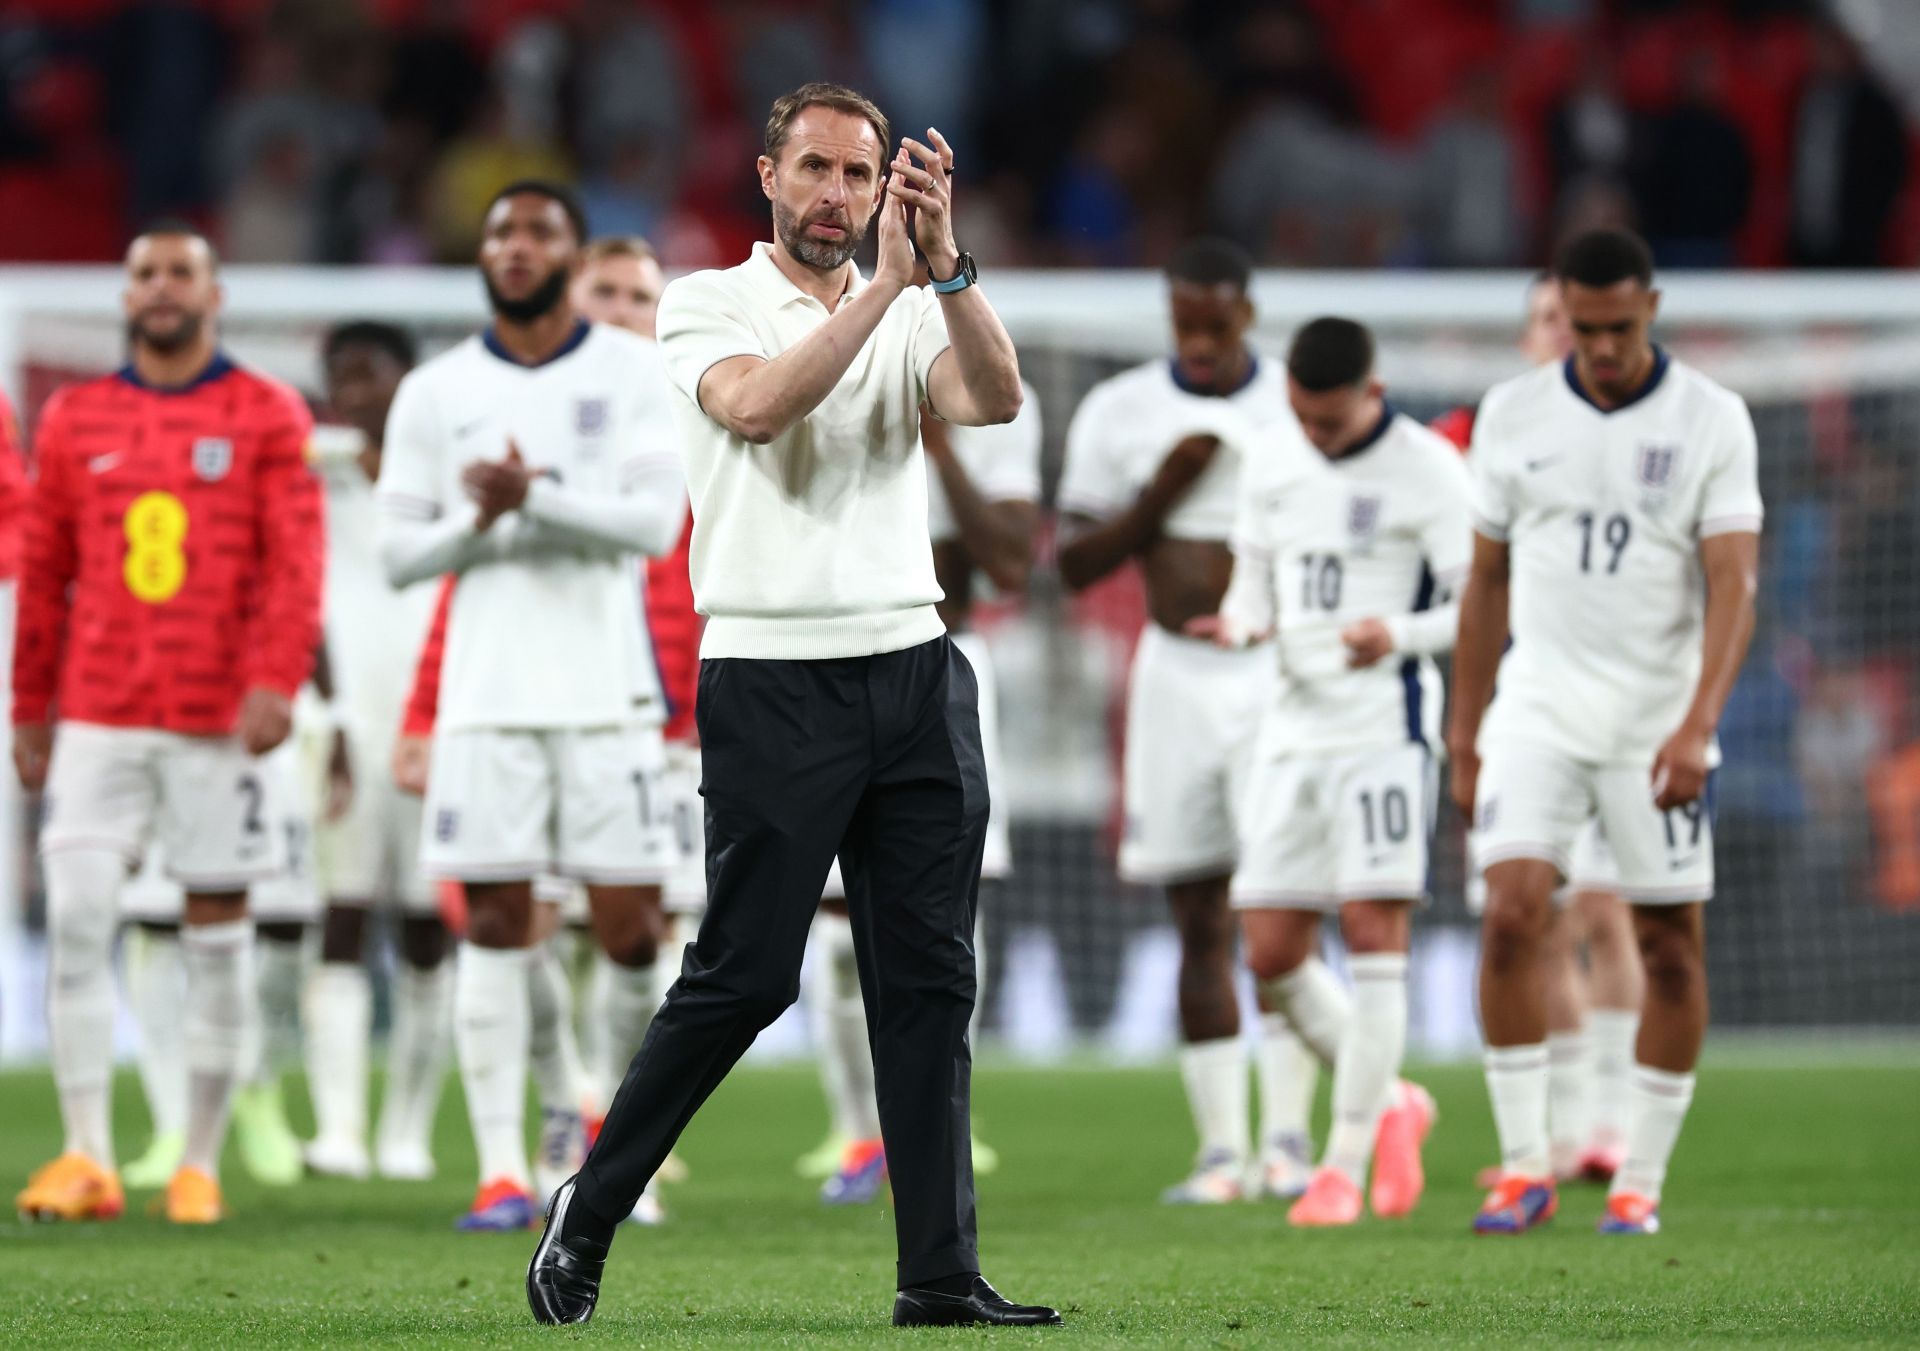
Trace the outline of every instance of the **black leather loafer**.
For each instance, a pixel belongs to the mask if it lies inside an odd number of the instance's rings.
[[[577,1179],[570,1179],[558,1189],[547,1207],[545,1229],[528,1267],[526,1296],[536,1321],[551,1325],[584,1323],[591,1319],[595,1306],[610,1243],[569,1230],[569,1212],[574,1200]]]
[[[1051,1307],[1019,1305],[1006,1300],[983,1277],[975,1276],[972,1291],[966,1296],[949,1295],[913,1288],[899,1290],[893,1312],[893,1325],[898,1327],[977,1325],[1014,1326],[1058,1325],[1063,1321],[1059,1312]]]

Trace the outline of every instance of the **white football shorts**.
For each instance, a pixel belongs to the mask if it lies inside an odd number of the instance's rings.
[[[149,842],[157,842],[165,853],[166,875],[191,890],[212,893],[238,891],[280,871],[285,865],[285,832],[278,801],[278,776],[245,750],[237,737],[196,737],[152,729],[116,727],[69,721],[56,725],[39,847],[45,853],[86,846],[119,852],[131,870],[142,862]]]
[[[1234,907],[1333,910],[1346,902],[1364,900],[1425,901],[1428,891],[1429,845],[1437,787],[1436,763],[1423,745],[1408,743],[1385,748],[1340,753],[1281,755],[1257,760],[1250,771],[1242,819],[1244,842],[1231,893]]]
[[[1648,768],[1636,765],[1593,765],[1536,747],[1502,744],[1482,750],[1472,845],[1475,867],[1482,870],[1509,858],[1545,859],[1579,888],[1607,889],[1606,856],[1610,853],[1618,892],[1630,903],[1644,905],[1689,903],[1711,899],[1714,887],[1712,779],[1702,800],[1663,813],[1655,807]],[[1590,820],[1599,838],[1583,859],[1575,848]]]
[[[658,726],[636,724],[613,727],[572,729],[469,729],[435,732],[420,857],[428,875],[472,882],[523,880],[549,873],[589,884],[644,885],[663,883],[672,871],[675,855],[664,749]]]
[[[1239,858],[1237,810],[1261,717],[1275,690],[1276,667],[1270,647],[1226,651],[1208,642],[1176,636],[1150,623],[1142,634],[1133,662],[1128,695],[1123,779],[1125,830],[1117,859],[1120,875],[1131,882],[1161,885],[1229,874]]]

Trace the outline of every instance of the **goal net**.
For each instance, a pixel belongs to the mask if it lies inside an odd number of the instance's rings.
[[[1920,1023],[1920,707],[1913,694],[1920,643],[1920,283],[1903,277],[1680,276],[1665,279],[1660,340],[1747,397],[1758,425],[1767,513],[1758,633],[1721,731],[1727,759],[1718,783],[1720,896],[1708,916],[1715,1017],[1719,1025],[1861,1027]],[[1046,541],[1027,595],[989,598],[979,613],[1000,678],[1005,770],[1001,796],[1014,830],[1015,875],[983,899],[988,967],[986,1034],[1008,1051],[1038,1059],[1091,1048],[1113,1059],[1161,1056],[1174,1039],[1177,949],[1160,896],[1118,883],[1113,872],[1125,670],[1144,612],[1137,578],[1125,573],[1078,597],[1064,594]],[[1522,369],[1514,344],[1528,281],[1526,275],[1267,274],[1256,285],[1259,351],[1276,360],[1295,324],[1318,314],[1348,314],[1374,327],[1392,399],[1423,419],[1475,402],[1489,385]],[[319,397],[318,340],[330,325],[349,318],[387,318],[409,326],[430,354],[482,322],[482,292],[471,270],[331,270],[229,268],[224,340],[235,354]],[[988,279],[1041,401],[1049,498],[1072,411],[1095,381],[1169,350],[1162,281],[1148,273],[1023,273]],[[114,368],[122,358],[116,269],[0,269],[0,375],[27,421],[59,381]],[[1461,825],[1446,807],[1438,825],[1433,905],[1417,926],[1412,1002],[1416,1050],[1447,1055],[1473,1047],[1474,930],[1462,903]],[[0,872],[24,878],[15,914],[38,914],[30,868]]]

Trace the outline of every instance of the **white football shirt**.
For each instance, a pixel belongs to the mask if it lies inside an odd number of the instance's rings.
[[[1716,534],[1759,531],[1762,519],[1754,425],[1744,401],[1692,368],[1657,351],[1654,371],[1640,396],[1613,411],[1602,411],[1580,390],[1571,359],[1510,380],[1489,391],[1475,423],[1473,457],[1476,529],[1510,548],[1510,626],[1516,640],[1500,666],[1496,694],[1482,727],[1481,745],[1503,740],[1546,746],[1584,762],[1646,764],[1681,723],[1700,673],[1705,590],[1699,542]]]
[[[767,243],[758,243],[747,260],[734,268],[693,273],[670,282],[659,303],[658,329],[672,383],[694,519],[689,568],[698,610],[709,617],[702,639],[703,658],[829,659],[901,650],[940,637],[945,630],[934,607],[940,596],[928,533],[927,472],[917,427],[930,369],[949,343],[938,296],[927,288],[906,288],[896,297],[837,385],[808,416],[764,446],[748,442],[708,416],[698,403],[701,378],[718,362],[745,354],[772,361],[830,319],[829,310],[782,275]],[[848,297],[867,283],[854,271]]]
[[[1020,413],[1009,423],[982,427],[950,426],[948,432],[954,455],[985,502],[1038,502],[1041,493],[1040,468],[1042,433],[1040,400],[1031,386],[1022,381],[1024,399]],[[938,472],[928,460],[928,517],[930,538],[935,544],[958,538],[958,528]]]
[[[402,382],[389,415],[378,495],[387,579],[400,586],[451,570],[461,574],[450,611],[437,727],[448,729],[586,727],[663,720],[664,701],[644,620],[637,554],[666,554],[676,542],[685,507],[665,370],[656,344],[619,329],[581,322],[567,345],[539,366],[518,365],[487,333],[469,339],[411,371]],[[482,532],[459,478],[469,462],[502,458],[511,442],[539,473],[522,506]]]
[[[1259,470],[1248,474],[1233,537],[1236,570],[1222,613],[1246,632],[1274,631],[1281,674],[1277,703],[1263,725],[1263,734],[1289,753],[1343,752],[1415,742],[1438,747],[1443,690],[1431,653],[1451,647],[1452,625],[1418,648],[1397,637],[1397,651],[1366,669],[1350,669],[1340,630],[1361,619],[1384,619],[1399,634],[1401,620],[1456,592],[1472,557],[1471,479],[1453,444],[1388,406],[1371,436],[1332,460],[1310,445],[1266,458]]]
[[[431,621],[436,592],[433,582],[420,582],[396,590],[388,583],[379,557],[374,486],[355,460],[323,461],[327,554],[324,630],[336,692],[335,711],[360,744],[389,747],[399,731],[415,667]],[[386,773],[384,762],[371,768],[372,773]]]
[[[1180,385],[1172,361],[1158,360],[1130,369],[1096,385],[1081,402],[1069,426],[1059,494],[1060,512],[1102,520],[1118,515],[1137,499],[1178,441],[1199,433],[1217,436],[1222,442],[1206,469],[1167,513],[1161,531],[1170,538],[1227,541],[1235,521],[1241,466],[1270,452],[1307,447],[1288,402],[1285,373],[1280,363],[1256,359],[1247,382],[1226,396],[1195,393]]]

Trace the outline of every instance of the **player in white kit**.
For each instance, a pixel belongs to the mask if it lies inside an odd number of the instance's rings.
[[[464,883],[470,920],[455,979],[455,1046],[480,1156],[480,1191],[462,1229],[522,1229],[537,1216],[522,1124],[528,1057],[533,878],[550,873],[586,883],[596,937],[617,962],[656,952],[658,936],[641,930],[659,910],[644,893],[664,881],[673,860],[662,782],[664,702],[641,614],[638,555],[666,553],[678,536],[686,502],[663,365],[652,343],[576,316],[567,294],[586,238],[580,209],[566,188],[527,180],[504,188],[487,210],[480,260],[495,318],[488,329],[409,373],[394,402],[378,489],[385,570],[395,586],[457,572],[429,775],[422,859],[429,872]]]
[[[1475,1218],[1477,1232],[1519,1233],[1552,1217],[1558,1201],[1548,1155],[1546,1019],[1541,965],[1553,891],[1570,868],[1569,851],[1585,819],[1597,814],[1633,914],[1648,978],[1629,1104],[1626,1157],[1612,1181],[1602,1232],[1647,1234],[1657,1229],[1663,1177],[1689,1103],[1707,1014],[1703,911],[1714,881],[1710,774],[1719,756],[1714,731],[1751,637],[1761,511],[1753,420],[1741,399],[1653,345],[1648,334],[1658,306],[1649,250],[1635,235],[1610,229],[1576,237],[1555,262],[1575,340],[1570,359],[1497,386],[1484,400],[1473,443],[1476,537],[1471,575],[1463,596],[1450,727],[1454,796],[1474,824],[1476,858],[1487,880],[1480,991],[1488,1082],[1506,1175]],[[1502,659],[1509,622],[1516,641]]]
[[[1451,648],[1456,618],[1451,595],[1465,573],[1470,547],[1470,485],[1466,469],[1450,443],[1386,403],[1369,330],[1350,319],[1327,317],[1301,327],[1287,357],[1290,398],[1311,451],[1269,456],[1244,478],[1234,537],[1235,571],[1220,617],[1197,620],[1189,630],[1235,647],[1276,635],[1279,693],[1261,721],[1242,822],[1242,857],[1231,888],[1253,972],[1268,1000],[1333,1072],[1333,1122],[1324,1161],[1288,1214],[1295,1226],[1349,1225],[1359,1219],[1371,1161],[1371,1209],[1387,1219],[1409,1215],[1425,1186],[1419,1151],[1435,1115],[1427,1092],[1398,1078],[1407,1034],[1407,970],[1412,910],[1426,899],[1442,689],[1433,656]],[[1322,916],[1336,916],[1350,956],[1351,999],[1317,961]]]
[[[1550,1162],[1557,1180],[1608,1184],[1623,1156],[1625,1114],[1644,979],[1630,908],[1622,897],[1612,856],[1596,822],[1590,821],[1573,844],[1568,883],[1556,894],[1547,961]],[[1531,365],[1558,365],[1572,352],[1572,338],[1557,278],[1543,271],[1528,285],[1525,320],[1516,346]],[[1463,451],[1469,449],[1477,405],[1445,415],[1432,425]],[[1468,859],[1467,910],[1477,918],[1484,909],[1485,886]],[[1477,1180],[1483,1191],[1499,1184],[1503,1170],[1497,1165],[1482,1170]]]
[[[928,514],[936,574],[945,596],[937,608],[956,646],[966,655],[978,681],[981,737],[989,790],[990,812],[981,870],[982,882],[1003,881],[1012,870],[1012,854],[1005,807],[1000,801],[998,707],[990,648],[970,624],[976,573],[1004,595],[1024,591],[1031,567],[1040,478],[1042,430],[1039,396],[1024,386],[1025,400],[1014,422],[980,427],[951,426],[923,413],[920,433],[928,464]],[[805,994],[831,1120],[829,1140],[800,1161],[799,1172],[824,1176],[821,1198],[830,1204],[862,1203],[878,1196],[886,1177],[872,1062],[843,878],[836,861],[810,939],[810,961],[804,970]],[[991,1172],[998,1162],[994,1151],[976,1137],[972,1154],[976,1173]],[[985,961],[976,917],[975,977],[984,989]]]
[[[329,407],[344,423],[319,434],[329,542],[326,628],[336,721],[346,747],[351,789],[343,815],[324,824],[318,841],[326,903],[319,963],[308,981],[304,1002],[309,1077],[317,1130],[304,1155],[309,1169],[329,1176],[418,1180],[432,1177],[431,1129],[445,1072],[451,1029],[452,969],[443,961],[449,948],[434,886],[419,867],[420,799],[400,791],[389,771],[411,672],[433,605],[433,587],[425,582],[397,590],[388,585],[379,559],[374,486],[380,474],[388,414],[400,382],[416,362],[413,339],[392,324],[363,321],[343,324],[326,335],[322,355]],[[365,962],[367,919],[376,906],[395,909],[397,946],[386,1079],[372,1156],[368,1148],[368,1096],[372,990]]]
[[[1182,947],[1179,986],[1182,1076],[1200,1140],[1193,1174],[1164,1194],[1169,1202],[1221,1203],[1245,1195],[1250,1161],[1247,1067],[1234,982],[1235,927],[1228,903],[1228,883],[1240,853],[1235,818],[1254,727],[1272,697],[1274,661],[1263,650],[1224,650],[1183,633],[1189,620],[1217,612],[1233,567],[1229,544],[1243,463],[1304,448],[1288,402],[1283,371],[1257,357],[1245,340],[1253,321],[1249,260],[1234,244],[1199,239],[1178,251],[1168,269],[1176,357],[1133,368],[1093,388],[1070,425],[1058,500],[1063,529],[1057,564],[1068,587],[1083,590],[1137,558],[1145,581],[1149,618],[1134,658],[1128,698],[1124,774],[1125,824],[1118,869],[1126,881],[1165,886]],[[1306,1185],[1311,1150],[1307,1131],[1315,1063],[1282,1016],[1266,1015],[1255,1057],[1261,1088],[1260,1189],[1275,1195],[1296,1196]]]

